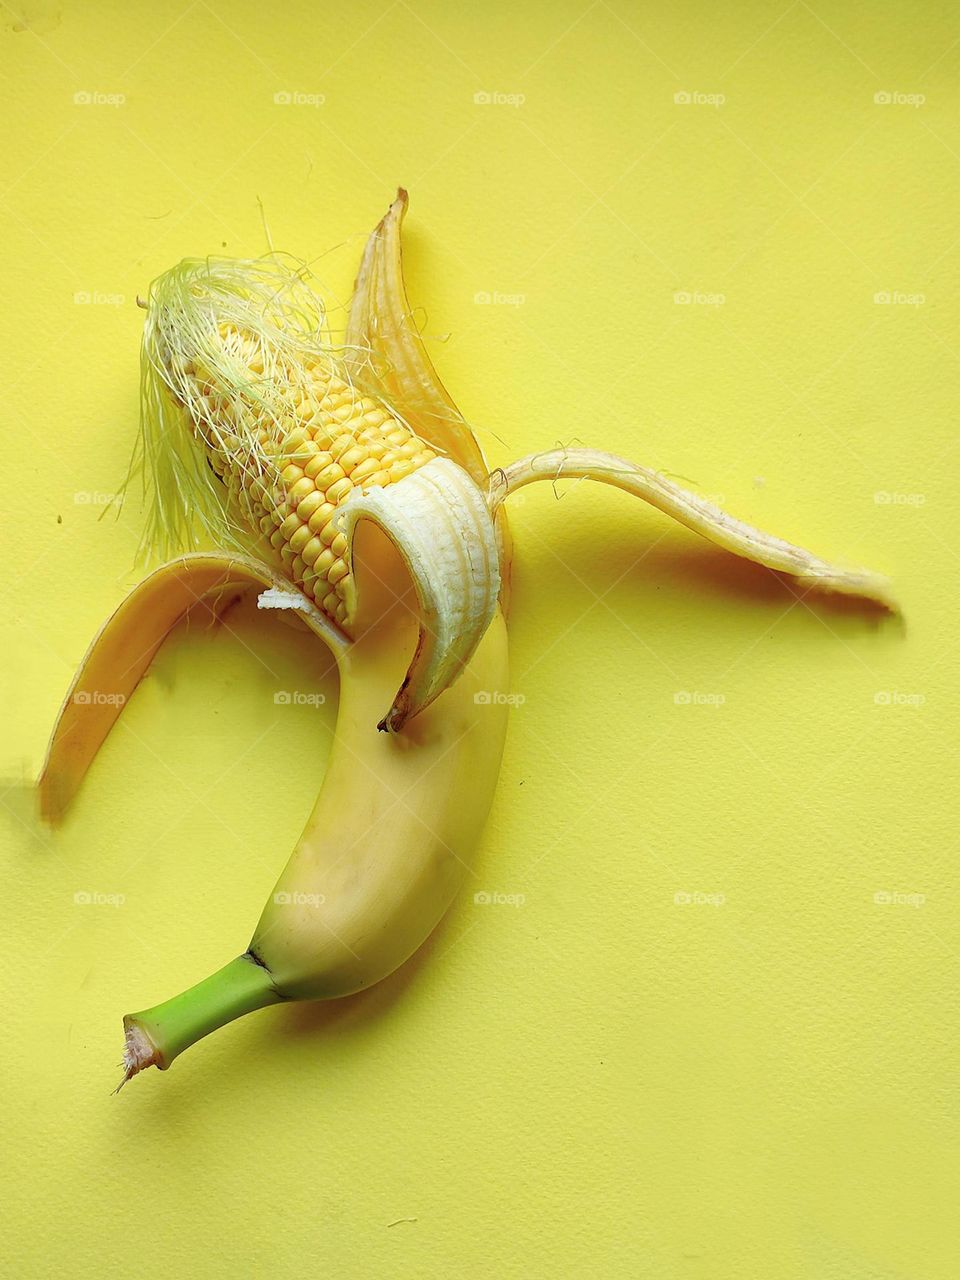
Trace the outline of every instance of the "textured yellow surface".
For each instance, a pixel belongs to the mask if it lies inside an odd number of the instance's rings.
[[[957,1122],[956,517],[960,26],[948,6],[778,3],[456,5],[420,0],[332,5],[120,3],[2,6],[3,482],[2,1102],[2,1233],[6,1275],[607,1277],[857,1280],[956,1277]],[[323,777],[336,699],[323,652],[277,620],[241,614],[220,634],[174,638],[122,717],[64,828],[52,837],[34,828],[23,780],[35,775],[59,701],[93,632],[130,583],[140,511],[97,517],[122,478],[137,424],[138,290],[183,255],[263,251],[262,207],[275,245],[312,258],[327,288],[346,299],[362,242],[401,182],[411,189],[407,273],[437,362],[493,463],[577,439],[680,475],[743,517],[812,548],[894,574],[908,626],[796,595],[610,489],[535,487],[517,503],[512,658],[517,706],[475,887],[523,904],[460,902],[417,962],[362,1000],[254,1014],[115,1096],[122,1013],[173,995],[242,950]],[[274,704],[277,689],[326,695],[326,704]]]

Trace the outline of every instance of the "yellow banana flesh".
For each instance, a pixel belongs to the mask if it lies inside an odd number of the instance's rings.
[[[376,722],[383,694],[397,674],[395,634],[382,635],[349,649],[340,662],[340,701],[334,747],[316,806],[259,922],[250,947],[288,999],[315,999],[345,995],[375,983],[398,967],[419,947],[446,911],[471,867],[477,840],[495,791],[506,726],[505,707],[475,696],[507,687],[506,627],[499,613],[492,622],[464,673],[444,696],[414,719],[402,735],[377,733]]]

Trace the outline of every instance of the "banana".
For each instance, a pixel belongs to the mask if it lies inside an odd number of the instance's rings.
[[[649,469],[591,449],[554,449],[489,473],[478,444],[440,382],[418,335],[408,324],[399,232],[408,201],[402,191],[366,244],[342,352],[325,345],[302,271],[273,262],[186,262],[151,286],[144,337],[144,410],[139,461],[153,476],[152,545],[192,542],[199,531],[222,549],[181,553],[150,573],[121,604],[93,641],[62,704],[38,786],[41,813],[51,824],[62,820],[93,758],[168,633],[187,615],[255,591],[262,609],[291,609],[331,652],[339,668],[340,698],[333,748],[314,808],[245,951],[209,978],[164,1003],[125,1017],[124,1082],[151,1064],[165,1070],[181,1052],[218,1027],[248,1012],[282,1001],[328,999],[365,989],[398,968],[428,937],[469,873],[497,781],[506,730],[506,700],[488,696],[509,687],[505,615],[511,554],[503,502],[531,481],[588,478],[622,487],[730,551],[817,588],[855,594],[894,608],[887,581],[865,570],[840,568],[743,523]]]

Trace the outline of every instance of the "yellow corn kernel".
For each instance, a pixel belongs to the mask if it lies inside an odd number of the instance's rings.
[[[332,484],[338,480],[344,478],[344,474],[342,470],[336,462],[332,462],[327,466],[314,478],[318,488],[327,491]]]
[[[289,543],[290,547],[298,554],[302,555],[305,549],[310,542],[313,536],[307,524],[300,524],[290,538]],[[303,556],[307,563],[313,563],[309,556]]]
[[[301,525],[296,513],[292,513],[285,518],[280,526],[279,531],[285,541],[289,541]]]
[[[346,564],[343,558],[338,558],[334,563],[327,575],[327,581],[334,586],[344,578],[348,572]]]
[[[304,469],[304,475],[312,479],[316,480],[319,474],[325,470],[333,461],[329,452],[319,450],[310,460]]]
[[[314,570],[316,574],[326,582],[327,575],[335,562],[337,558],[329,548],[324,548],[317,557],[314,563]]]
[[[308,524],[312,532],[318,534],[329,524],[330,520],[336,509],[333,504],[324,501],[322,505],[309,517]]]
[[[354,487],[353,483],[347,477],[343,477],[329,486],[326,492],[327,500],[334,503],[339,503],[345,499]]]
[[[370,475],[377,471],[379,464],[376,458],[368,455],[350,470],[350,478],[353,485],[355,486],[359,484]]]
[[[300,549],[300,553],[306,564],[312,566],[316,569],[318,560],[325,549],[321,539],[315,535],[311,535],[308,527],[304,525],[304,529],[307,534],[307,539],[302,545]]]
[[[290,506],[296,508],[303,499],[315,492],[315,482],[308,477],[303,476],[287,491],[287,500]]]
[[[315,512],[323,506],[325,501],[323,493],[318,490],[314,489],[310,493],[305,496],[299,503],[297,507],[297,515],[304,523],[308,522]]]

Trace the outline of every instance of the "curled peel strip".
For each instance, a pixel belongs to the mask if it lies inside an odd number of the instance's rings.
[[[373,487],[364,492],[354,491],[344,504],[337,523],[347,539],[347,565],[353,579],[354,538],[358,523],[366,518],[377,524],[397,548],[412,578],[420,608],[418,645],[392,707],[377,726],[383,731],[398,732],[409,718],[418,714],[452,683],[473,654],[494,615],[500,586],[497,542],[493,519],[482,491],[460,466],[446,458],[436,458],[405,478],[385,488]],[[350,600],[349,621],[356,613],[356,598]]]
[[[801,547],[756,528],[732,516],[704,498],[679,486],[656,471],[611,454],[587,448],[568,448],[530,455],[492,473],[488,482],[487,499],[494,514],[510,495],[527,484],[543,480],[586,479],[609,484],[644,500],[692,530],[734,554],[778,572],[790,574],[805,586],[871,600],[896,613],[898,609],[889,580],[873,571],[830,563]]]

